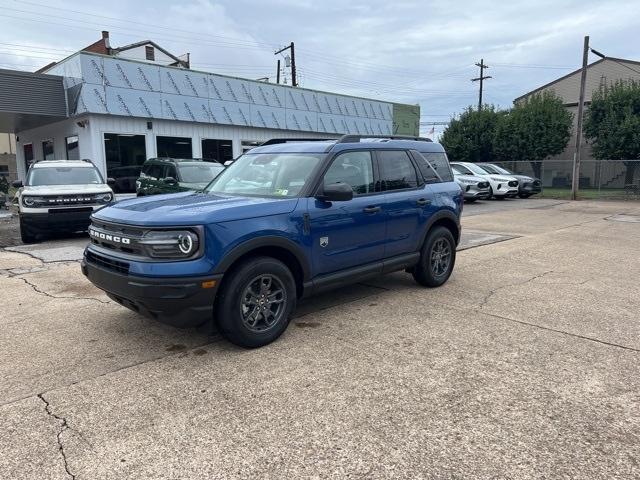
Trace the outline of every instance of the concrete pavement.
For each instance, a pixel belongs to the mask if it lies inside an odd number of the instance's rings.
[[[464,246],[501,241],[459,251],[455,273],[446,285],[433,291],[419,288],[407,274],[399,273],[318,297],[301,305],[286,334],[278,341],[260,350],[240,350],[217,338],[162,326],[115,305],[80,275],[72,251],[82,250],[76,243],[56,244],[57,254],[39,249],[0,252],[1,318],[0,411],[5,429],[0,446],[0,471],[9,478],[357,478],[637,478],[640,474],[640,381],[637,374],[640,363],[640,264],[640,205],[632,203],[528,201],[524,202],[490,202],[466,207],[463,225],[467,235]]]

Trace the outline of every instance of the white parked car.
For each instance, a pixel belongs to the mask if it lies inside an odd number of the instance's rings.
[[[474,175],[472,171],[461,165],[451,164],[451,166],[455,181],[459,184],[463,192],[465,201],[471,203],[479,199],[487,199],[491,197],[489,181],[483,177]]]
[[[507,175],[500,175],[492,174],[475,163],[465,162],[452,162],[451,165],[453,169],[454,165],[463,167],[472,172],[472,174],[484,178],[489,181],[490,197],[494,197],[498,199],[503,199],[507,197],[514,197],[518,195],[518,188],[519,182],[515,177]]]
[[[19,214],[21,235],[23,243],[33,243],[39,235],[59,231],[73,232],[87,230],[90,216],[94,211],[103,207],[114,199],[113,191],[109,185],[114,183],[112,179],[105,181],[97,168],[88,160],[49,160],[35,162],[29,169],[25,182],[17,181],[12,183],[18,189],[14,202]]]

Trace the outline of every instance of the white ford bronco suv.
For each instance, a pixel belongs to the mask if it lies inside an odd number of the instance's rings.
[[[110,203],[115,198],[110,185],[114,182],[110,179],[105,182],[100,172],[90,160],[47,160],[34,163],[29,169],[24,183],[19,180],[12,184],[18,189],[14,201],[14,205],[18,211],[20,222],[21,238],[24,243],[31,243],[37,240],[40,235],[61,231],[67,232],[86,231],[90,223],[89,218],[92,213]]]

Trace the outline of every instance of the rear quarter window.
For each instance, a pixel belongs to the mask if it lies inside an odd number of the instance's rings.
[[[447,157],[445,153],[441,152],[420,152],[423,157],[428,161],[431,166],[437,173],[444,182],[453,181],[453,176],[449,162]]]

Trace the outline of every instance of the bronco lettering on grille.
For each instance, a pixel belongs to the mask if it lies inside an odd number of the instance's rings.
[[[90,229],[89,232],[90,235],[98,239],[109,241],[115,243],[119,243],[127,245],[131,243],[131,239],[124,237],[117,236],[96,231],[97,230]]]

